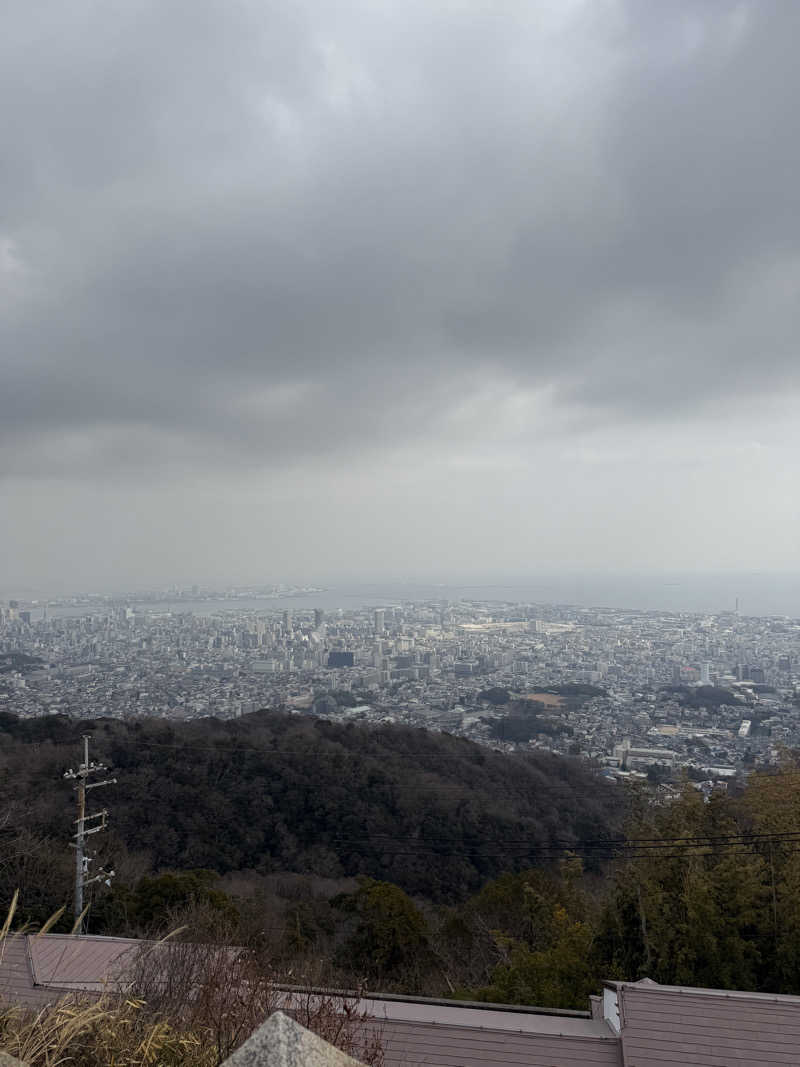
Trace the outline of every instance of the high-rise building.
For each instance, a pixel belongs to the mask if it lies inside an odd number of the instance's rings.
[[[314,611],[314,628],[318,630],[321,626],[324,621],[325,615],[323,609],[315,608]]]
[[[293,619],[291,610],[284,610],[283,615],[283,629],[285,634],[289,635],[293,633]]]
[[[701,667],[701,672],[700,683],[704,686],[709,686],[711,683],[710,670],[712,665],[708,662],[704,662]]]
[[[385,614],[383,609],[375,609],[374,614],[374,631],[375,635],[383,635],[385,628]]]
[[[354,666],[354,653],[351,651],[346,651],[332,650],[328,656],[328,667],[339,668]]]

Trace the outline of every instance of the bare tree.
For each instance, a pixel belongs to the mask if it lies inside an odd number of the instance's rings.
[[[214,1044],[219,1063],[227,1058],[275,1010],[282,1010],[330,1043],[372,1067],[383,1067],[382,1031],[360,1006],[360,993],[300,993],[279,988],[274,982],[268,963],[253,950],[217,943],[198,944],[167,939],[144,946],[139,951],[132,970],[129,991],[146,1002],[151,1010],[177,1027],[203,1036]]]

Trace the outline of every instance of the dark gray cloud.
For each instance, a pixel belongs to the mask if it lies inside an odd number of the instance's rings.
[[[553,386],[561,404],[604,409],[615,417],[675,415],[708,397],[797,386],[798,142],[794,112],[800,76],[793,52],[800,9],[782,2],[485,6],[481,4],[316,5],[203,2],[9,6],[0,56],[3,236],[10,249],[1,322],[4,377],[0,414],[6,470],[35,469],[62,432],[85,434],[84,458],[92,472],[121,461],[138,433],[143,438],[134,467],[146,466],[148,433],[192,442],[173,456],[324,457],[357,443],[356,423],[388,445],[436,429],[432,413],[498,377],[523,387]]]

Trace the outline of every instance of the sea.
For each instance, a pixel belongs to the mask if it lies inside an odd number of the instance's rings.
[[[115,597],[116,607],[124,603],[138,611],[184,613],[208,615],[229,611],[263,613],[323,609],[327,614],[361,608],[388,607],[408,602],[435,601],[444,602],[475,601],[512,604],[566,605],[594,609],[717,614],[736,611],[745,616],[778,616],[800,619],[800,574],[750,573],[601,574],[541,575],[527,578],[468,583],[393,582],[332,584],[315,593],[277,597],[231,597],[143,599]],[[110,606],[63,603],[48,606],[49,618],[104,614]],[[39,617],[39,605],[33,605],[33,619]]]

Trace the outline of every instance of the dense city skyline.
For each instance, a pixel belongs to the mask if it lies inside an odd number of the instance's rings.
[[[92,718],[233,719],[267,708],[364,725],[395,723],[451,732],[504,751],[537,749],[589,758],[622,775],[658,767],[712,781],[752,770],[755,762],[778,763],[783,747],[798,743],[797,620],[665,611],[605,610],[440,597],[324,610],[324,590],[272,589],[272,597],[211,600],[197,585],[171,603],[153,597],[135,605],[119,600],[85,598],[76,603],[0,605],[0,709],[25,718],[59,714]]]
[[[117,588],[144,582],[408,577],[432,580],[553,570],[796,570],[800,363],[797,358],[800,144],[795,135],[800,7],[772,0],[654,4],[613,0],[488,5],[480,2],[338,3],[78,3],[42,9],[10,0],[0,43],[0,88],[3,94],[0,247],[0,587]]]

